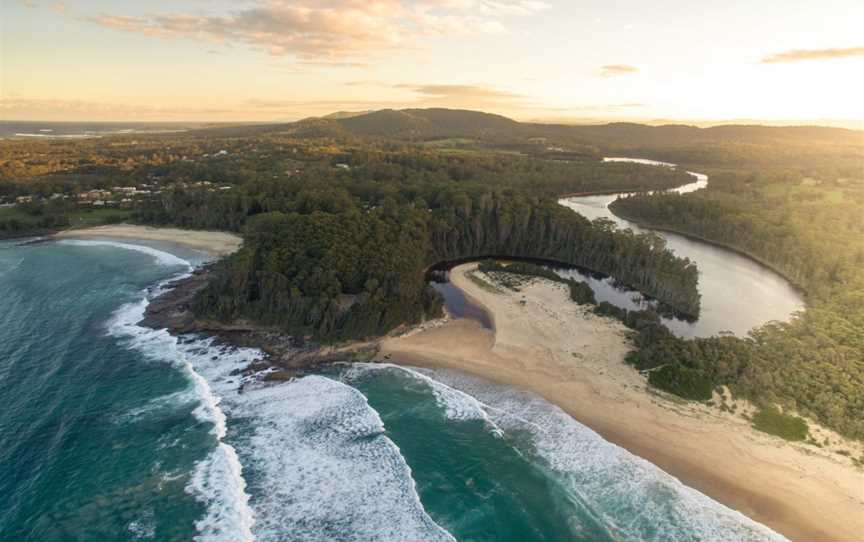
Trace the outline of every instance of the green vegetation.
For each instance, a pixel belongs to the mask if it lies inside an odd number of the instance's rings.
[[[68,226],[68,222],[63,217],[59,217],[52,214],[46,215],[39,213],[35,213],[28,212],[22,207],[7,207],[5,208],[0,208],[0,237],[22,235],[32,233],[38,233],[61,228]]]
[[[130,211],[118,209],[79,209],[59,208],[50,204],[43,206],[19,206],[0,208],[0,237],[24,235],[47,232],[70,227],[83,227],[122,222],[132,216]]]
[[[642,222],[678,230],[730,246],[768,263],[802,288],[807,293],[808,309],[789,323],[770,323],[752,332],[750,339],[719,338],[706,351],[704,341],[683,341],[670,337],[647,344],[637,356],[642,364],[675,362],[702,371],[717,384],[726,384],[736,393],[764,405],[779,404],[851,437],[864,438],[864,252],[864,176],[860,164],[856,167],[833,166],[820,170],[775,172],[751,175],[723,173],[713,176],[708,190],[686,195],[662,194],[621,199],[612,206],[614,211]]]
[[[676,364],[663,366],[649,372],[649,383],[657,388],[690,400],[706,401],[712,398],[713,383],[700,371],[691,369]]]
[[[693,263],[675,257],[658,237],[615,231],[610,222],[591,222],[556,204],[556,195],[575,192],[664,190],[690,181],[683,171],[625,163],[601,163],[601,156],[638,156],[678,163],[711,174],[710,189],[687,195],[638,196],[617,202],[615,212],[725,244],[771,264],[807,292],[809,310],[792,322],[767,324],[746,340],[725,336],[687,341],[674,337],[651,311],[623,311],[603,302],[594,311],[619,318],[633,330],[637,349],[628,359],[657,387],[688,398],[705,399],[709,387],[723,385],[760,405],[780,405],[855,438],[864,438],[864,210],[864,142],[860,132],[832,128],[729,126],[701,129],[689,126],[643,126],[624,122],[592,127],[530,124],[476,112],[433,109],[377,112],[272,125],[218,127],[176,134],[139,134],[82,140],[0,140],[0,205],[32,197],[34,202],[0,210],[0,236],[125,219],[151,224],[243,232],[246,242],[240,252],[216,265],[214,280],[195,303],[200,315],[221,320],[248,320],[325,341],[371,336],[437,314],[441,300],[423,283],[424,271],[435,262],[499,256],[552,260],[604,273],[689,315],[699,314],[698,273]],[[82,191],[131,186],[145,189],[147,195],[113,209],[86,211]],[[593,301],[586,284],[571,284],[571,296],[581,304]]]
[[[400,324],[417,322],[427,315],[435,297],[424,281],[424,270],[435,263],[498,254],[554,260],[586,267],[618,277],[671,302],[694,299],[698,309],[697,272],[690,262],[676,258],[653,243],[654,238],[613,231],[606,223],[592,223],[554,203],[512,192],[476,190],[454,191],[448,186],[427,188],[428,201],[439,202],[435,207],[392,199],[379,206],[365,208],[347,195],[334,199],[332,191],[316,193],[315,197],[286,198],[286,209],[253,216],[244,230],[244,249],[217,265],[215,278],[196,304],[199,314],[222,320],[247,319],[278,326],[289,332],[328,341],[367,337],[385,332]]]
[[[753,427],[758,430],[792,441],[803,441],[807,439],[808,433],[808,426],[805,420],[799,417],[782,413],[774,407],[766,407],[757,412],[753,418]]]
[[[593,290],[584,282],[573,279],[565,279],[561,277],[553,271],[542,266],[526,262],[513,262],[505,265],[492,260],[484,260],[478,266],[479,270],[485,273],[494,273],[513,274],[528,277],[540,277],[555,282],[566,284],[569,290],[571,299],[578,304],[582,305],[589,304],[594,305],[596,302]]]

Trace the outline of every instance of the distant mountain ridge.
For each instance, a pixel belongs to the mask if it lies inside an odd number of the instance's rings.
[[[397,110],[387,109],[339,120],[339,123],[349,131],[356,134],[384,136],[407,135],[425,136],[478,135],[485,133],[521,131],[525,125],[504,116],[469,110],[460,110],[437,108],[429,109],[411,109]]]
[[[338,124],[352,134],[360,135],[400,137],[411,136],[420,138],[495,135],[509,135],[584,138],[586,143],[599,143],[625,140],[632,143],[645,142],[678,144],[698,141],[705,142],[715,141],[792,142],[799,140],[834,142],[845,139],[850,144],[864,144],[864,132],[842,128],[809,126],[724,125],[702,128],[690,125],[674,124],[656,126],[627,122],[622,122],[594,125],[578,125],[523,123],[499,115],[467,110],[434,108],[394,110],[389,109],[338,119]]]
[[[278,131],[289,131],[309,136],[336,137],[348,135],[423,141],[448,138],[511,139],[527,140],[535,138],[548,138],[577,144],[602,147],[619,145],[682,146],[702,143],[717,144],[758,144],[804,145],[812,143],[864,147],[864,131],[833,127],[809,126],[720,125],[704,128],[683,124],[651,125],[628,122],[586,125],[551,124],[519,122],[501,115],[470,110],[431,108],[427,109],[386,109],[368,112],[336,112],[327,116],[305,119],[297,122],[215,128],[224,134],[259,133]]]

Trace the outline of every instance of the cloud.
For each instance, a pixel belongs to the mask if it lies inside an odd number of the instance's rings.
[[[349,100],[305,100],[252,98],[245,101],[243,106],[252,110],[278,112],[285,114],[300,112],[308,114],[326,114],[338,110],[366,110],[440,107],[481,110],[511,114],[521,111],[565,111],[565,109],[546,106],[533,101],[528,96],[488,86],[453,84],[419,84],[409,83],[391,84],[373,81],[349,81],[344,85],[353,86],[377,87],[379,90],[375,99]]]
[[[610,112],[635,109],[647,107],[647,104],[643,103],[619,103],[615,104],[606,104],[583,106],[571,108],[572,110],[583,111],[605,111]]]
[[[599,74],[603,77],[610,77],[630,74],[640,71],[636,67],[624,64],[613,64],[601,66]]]
[[[864,56],[864,47],[854,47],[850,48],[803,49],[791,50],[773,54],[762,59],[761,63],[765,64],[795,62],[813,60],[820,60]]]
[[[332,107],[347,109],[357,108],[368,109],[443,106],[478,108],[493,108],[500,107],[531,108],[536,106],[523,95],[489,87],[476,85],[414,84],[390,84],[371,81],[352,81],[345,84],[349,86],[372,86],[395,90],[409,90],[414,96],[405,100],[404,94],[370,100],[279,100],[252,98],[244,102],[245,106],[257,109],[278,109]]]
[[[277,56],[288,55],[309,59],[320,58],[352,58],[383,51],[404,49],[418,37],[465,35],[503,32],[506,28],[500,20],[504,17],[527,16],[547,8],[547,3],[534,0],[257,0],[241,8],[225,13],[159,13],[142,16],[103,13],[86,19],[107,28],[161,38],[182,38],[214,43],[241,43]]]
[[[523,95],[496,89],[491,87],[470,85],[448,85],[436,84],[426,85],[404,84],[393,85],[394,88],[410,90],[428,99],[437,100],[479,100],[506,101],[521,100],[526,97]]]
[[[58,99],[40,99],[22,98],[11,94],[0,99],[0,113],[15,118],[31,119],[48,118],[81,119],[92,120],[121,118],[135,118],[144,120],[164,118],[181,118],[185,116],[202,116],[209,117],[230,114],[237,111],[226,109],[203,109],[176,107],[163,107],[80,100]]]

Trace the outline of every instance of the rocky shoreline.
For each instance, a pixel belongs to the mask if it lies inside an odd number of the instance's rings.
[[[170,289],[150,301],[140,325],[154,329],[166,329],[173,335],[193,334],[198,333],[215,337],[219,342],[238,347],[258,348],[264,353],[264,357],[247,368],[248,372],[264,372],[264,380],[286,380],[300,376],[323,364],[341,361],[373,361],[378,353],[378,342],[359,342],[333,346],[314,343],[303,338],[289,336],[273,328],[267,328],[243,322],[236,322],[228,324],[198,319],[193,310],[194,299],[208,284],[212,271],[212,264],[196,268],[189,276],[170,283]]]

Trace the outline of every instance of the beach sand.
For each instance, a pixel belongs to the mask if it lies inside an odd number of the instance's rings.
[[[55,238],[70,238],[81,239],[104,238],[133,239],[157,241],[171,243],[206,252],[216,257],[221,257],[237,251],[242,244],[242,238],[234,234],[224,232],[185,230],[170,228],[157,228],[145,226],[122,224],[79,229],[65,230],[54,235]]]
[[[536,279],[519,292],[480,286],[467,275],[477,266],[469,263],[452,270],[451,281],[492,315],[496,328],[490,332],[471,320],[452,320],[383,340],[380,352],[403,364],[453,369],[535,392],[558,406],[608,440],[644,458],[698,490],[797,541],[859,541],[864,531],[864,473],[847,459],[809,445],[791,443],[753,430],[741,414],[726,413],[704,405],[684,402],[649,389],[645,378],[623,362],[631,347],[627,329],[617,321],[599,317],[570,301],[563,285]],[[860,456],[860,443],[845,443],[848,448]]]

